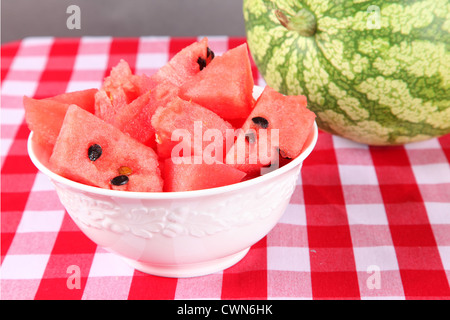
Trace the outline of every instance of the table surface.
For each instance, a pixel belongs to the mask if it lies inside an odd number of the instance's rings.
[[[29,132],[24,120],[23,95],[42,98],[69,91],[100,87],[103,79],[121,58],[127,60],[135,72],[151,74],[182,48],[198,38],[143,37],[133,38],[87,37],[69,39],[42,37],[24,39],[1,46],[1,188],[1,299],[313,299],[450,299],[450,135],[422,142],[393,147],[368,147],[321,131],[316,148],[306,160],[289,205],[281,219],[269,234],[252,247],[244,259],[226,270],[202,277],[177,279],[153,276],[134,270],[116,256],[99,247],[82,234],[62,207],[49,180],[34,167],[27,154],[26,143]],[[219,55],[228,49],[244,42],[245,38],[215,36],[209,38],[211,48]],[[264,81],[253,64],[255,83],[264,86]],[[82,278],[72,278],[76,274]]]

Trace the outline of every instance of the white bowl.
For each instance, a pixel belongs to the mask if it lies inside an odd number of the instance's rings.
[[[189,277],[205,275],[225,269],[240,261],[246,254],[251,246],[264,237],[276,224],[285,210],[294,191],[303,161],[312,152],[318,137],[318,128],[315,124],[302,153],[286,165],[262,176],[236,184],[210,189],[181,192],[159,192],[153,193],[120,191],[103,189],[82,184],[69,180],[52,172],[46,167],[43,152],[32,142],[32,132],[28,140],[28,153],[35,166],[52,181],[61,202],[77,226],[96,244],[120,256],[137,270],[154,275],[169,277]],[[259,95],[261,89],[255,86],[255,95]]]

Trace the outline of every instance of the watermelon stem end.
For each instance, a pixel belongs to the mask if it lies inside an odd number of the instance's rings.
[[[289,18],[284,12],[277,8],[274,12],[277,18],[283,26],[289,30],[294,31],[298,33],[302,36],[308,37],[312,36],[316,33],[317,29],[317,22],[315,17],[313,13],[308,10],[303,8],[294,16]]]

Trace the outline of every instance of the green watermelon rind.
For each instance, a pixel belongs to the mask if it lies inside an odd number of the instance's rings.
[[[301,5],[301,1],[276,1],[277,6],[288,14],[293,14],[302,8],[306,8],[315,14],[318,22],[318,31],[314,37],[306,38],[282,26],[275,16],[273,1],[263,0],[244,0],[244,16],[249,47],[256,64],[268,85],[285,94],[305,94],[308,98],[308,107],[317,114],[317,123],[322,130],[347,137],[358,142],[376,145],[401,144],[443,135],[450,132],[450,79],[448,75],[450,68],[450,4],[446,5],[447,1],[403,1],[403,6],[392,2],[380,1],[363,2],[345,6],[350,1],[344,1],[340,5],[336,3],[327,7],[327,1],[309,1],[310,6]],[[434,22],[416,29],[402,30],[403,26],[397,26],[398,31],[392,31],[394,21],[383,19],[395,8],[402,12],[422,8],[416,15],[427,23],[426,17]],[[423,61],[416,59],[408,64],[406,55],[396,68],[389,68],[389,64],[383,64],[380,57],[388,54],[387,50],[403,52],[413,48],[418,49],[423,48],[424,53],[417,52],[417,56],[424,55]],[[361,23],[370,16],[367,10],[369,5],[379,6],[381,17],[381,29],[369,29]],[[420,72],[420,67],[431,74],[418,75],[410,73],[415,63],[419,64],[414,73]],[[337,59],[338,54],[329,54],[341,46],[342,50],[342,60]],[[397,94],[406,101],[401,104],[401,98],[388,99],[390,94]],[[344,22],[354,20],[352,27],[341,26]],[[367,67],[357,72],[353,70],[366,63]],[[428,55],[436,51],[438,62]],[[411,104],[417,108],[406,107],[409,95]],[[383,75],[375,66],[385,69]],[[425,61],[431,65],[421,66]],[[340,23],[336,28],[331,23]],[[419,15],[424,11],[425,18]],[[403,25],[408,26],[408,20]]]

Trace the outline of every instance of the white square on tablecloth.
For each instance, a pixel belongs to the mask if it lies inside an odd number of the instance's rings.
[[[399,268],[395,250],[394,246],[376,246],[372,247],[355,247],[353,248],[355,260],[356,268],[357,271],[365,272],[369,271],[372,267],[375,267],[381,271],[398,270]]]
[[[291,271],[300,271],[309,272],[310,270],[309,248],[305,247],[282,247],[275,246],[267,248],[267,264],[268,270]]]
[[[368,145],[356,142],[339,136],[334,135],[332,136],[333,144],[335,149],[342,148],[350,148],[363,149],[367,149],[369,148]]]
[[[23,214],[17,229],[17,233],[34,232],[59,232],[61,227],[65,212],[64,210],[46,210],[40,211],[28,210],[24,210]]]
[[[306,226],[306,217],[305,206],[300,204],[294,204],[290,203],[287,207],[284,213],[281,218],[280,217],[279,223],[283,223],[297,225],[301,225]]]
[[[438,249],[444,269],[448,271],[450,271],[450,246],[438,246]]]
[[[9,139],[3,138],[1,140],[1,156],[7,156],[10,148],[14,140],[13,139]]]
[[[102,84],[102,82],[101,80],[97,81],[76,81],[70,80],[72,81],[69,81],[66,91],[67,92],[71,92],[89,89],[96,88],[100,88]]]
[[[48,177],[40,172],[39,171],[36,175],[31,191],[33,192],[40,191],[44,191],[55,190],[54,185],[53,185]]]
[[[340,175],[341,183],[344,185],[378,185],[378,181],[377,176],[375,170],[373,166],[363,165],[338,165]]]
[[[450,224],[450,203],[430,202],[424,202],[427,212],[428,218],[431,224]]]
[[[81,55],[77,55],[75,61],[74,66],[74,70],[104,70],[107,68],[108,60],[109,58],[107,54],[79,54]]]
[[[430,139],[425,141],[415,142],[409,143],[404,145],[405,149],[414,150],[433,149],[440,149],[441,147],[439,142],[438,139]]]
[[[48,59],[47,56],[16,56],[13,61],[11,65],[10,70],[14,70],[35,71],[41,71],[45,69],[46,65]]]
[[[134,273],[134,269],[129,265],[121,258],[117,255],[109,252],[97,252],[94,256],[90,270],[89,277],[112,276],[129,276],[131,277]]]
[[[24,109],[13,109],[3,108],[1,111],[1,124],[4,125],[4,124],[9,125],[20,125],[23,121],[25,114],[25,113]]]
[[[385,209],[384,204],[347,204],[346,209],[348,217],[348,223],[351,225],[363,224],[368,225],[388,225],[388,222]]]
[[[448,163],[434,163],[436,164],[414,165],[413,164],[412,168],[414,175],[418,184],[433,184],[446,183],[450,183],[450,167]]]
[[[1,277],[3,280],[12,279],[41,279],[44,273],[49,258],[48,254],[11,255],[6,255],[1,266],[0,271]]]
[[[164,53],[139,53],[137,54],[136,63],[136,70],[151,69],[158,69],[163,66],[167,63],[169,57],[168,54]]]
[[[2,84],[2,85],[1,91],[2,95],[18,96],[23,97],[24,95],[29,96],[33,96],[35,92],[38,85],[38,81],[27,81],[11,80],[5,79]]]

